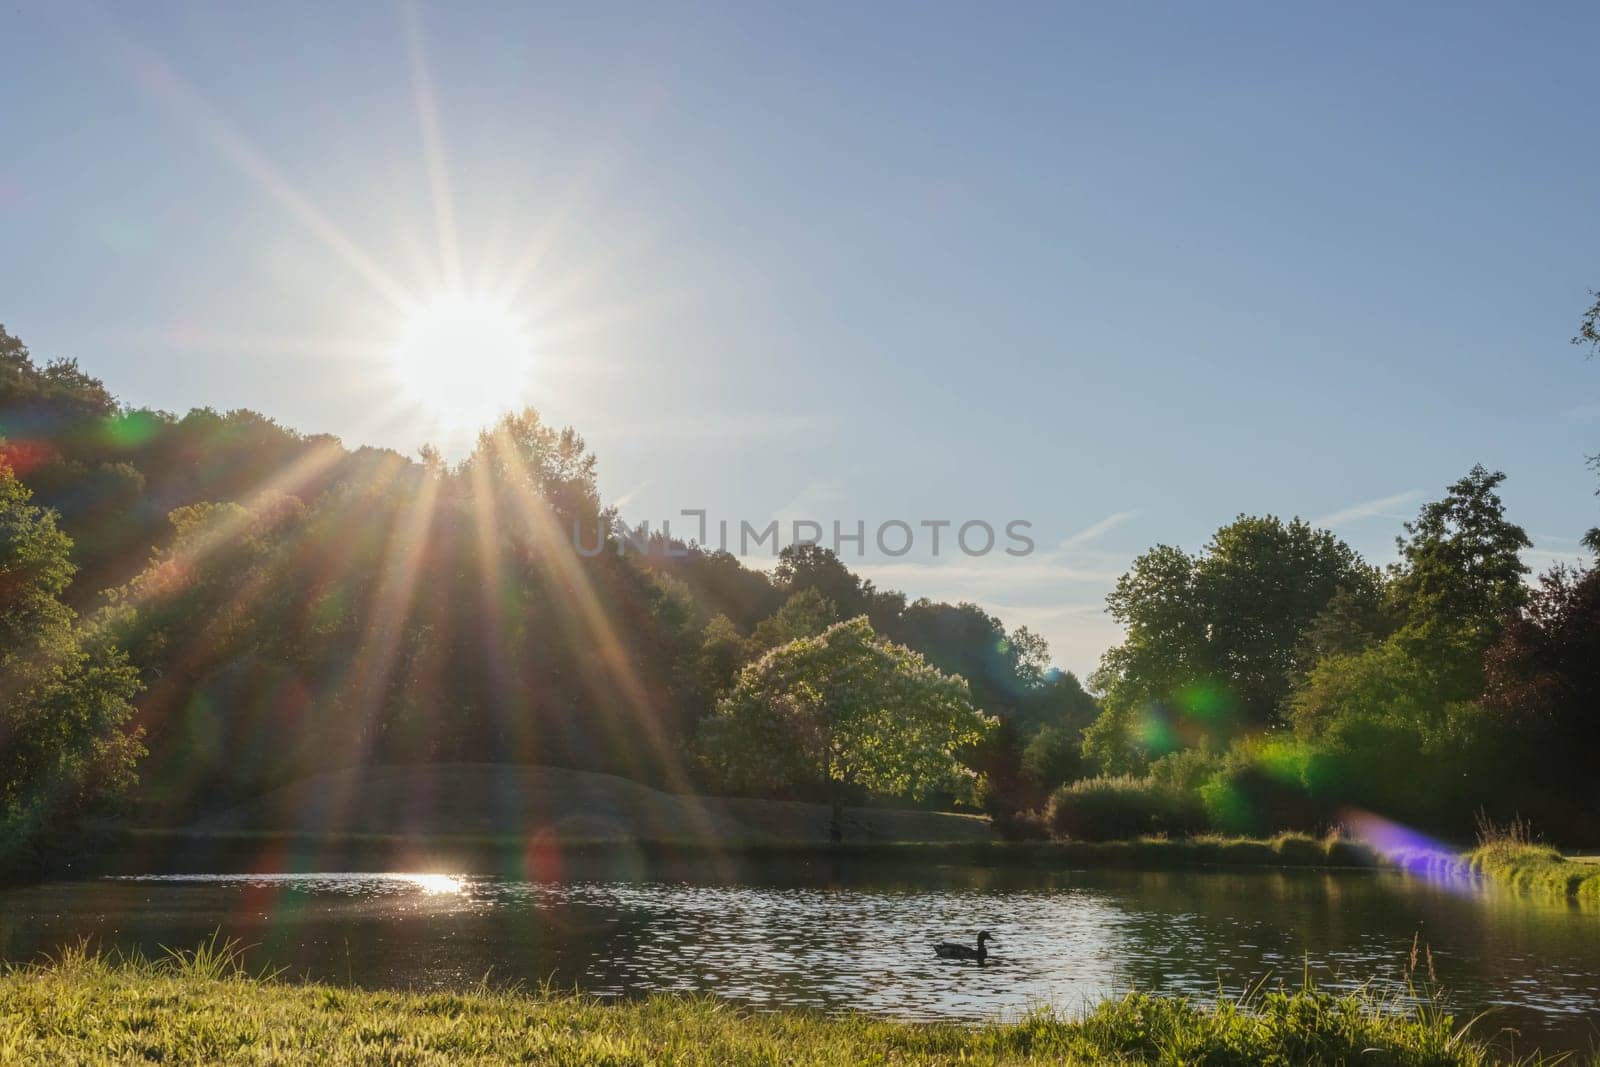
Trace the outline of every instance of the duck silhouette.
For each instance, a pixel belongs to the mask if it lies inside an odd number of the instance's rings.
[[[977,947],[973,948],[963,944],[949,942],[939,943],[933,947],[938,958],[960,960],[975,960],[981,967],[988,957],[986,942],[994,939],[988,931],[980,931],[977,936]]]

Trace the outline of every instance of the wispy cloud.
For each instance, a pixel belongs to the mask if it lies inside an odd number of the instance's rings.
[[[1313,526],[1327,528],[1349,525],[1369,518],[1380,517],[1394,519],[1406,517],[1393,512],[1421,498],[1424,492],[1414,489],[1351,505],[1310,521]]]
[[[1070,549],[1092,542],[1110,530],[1134,517],[1136,513],[1131,511],[1122,511],[1110,515],[1068,537],[1061,544],[1062,549]]]
[[[615,499],[609,502],[609,506],[619,509],[624,507],[633,500],[645,489],[651,484],[649,480],[645,480]]]

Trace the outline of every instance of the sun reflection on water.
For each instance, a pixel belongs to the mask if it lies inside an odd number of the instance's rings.
[[[420,873],[416,874],[406,874],[401,877],[429,895],[458,894],[463,892],[464,884],[460,878],[442,874]]]

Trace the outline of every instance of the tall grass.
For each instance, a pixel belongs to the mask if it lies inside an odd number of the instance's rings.
[[[1106,1002],[1078,1019],[1041,1011],[1011,1023],[975,1026],[900,1023],[860,1016],[831,1017],[804,1012],[749,1013],[708,997],[656,997],[642,1002],[612,1003],[546,990],[532,994],[483,988],[463,993],[368,991],[250,976],[236,944],[212,944],[154,959],[101,956],[80,947],[42,964],[11,969],[0,975],[0,1063],[377,1063],[386,1064],[505,1063],[622,1064],[901,1064],[1318,1064],[1482,1065],[1497,1062],[1495,1052],[1435,1006],[1366,994],[1333,995],[1305,981],[1300,988],[1255,988],[1215,1004],[1137,993]]]
[[[1466,855],[1465,861],[1472,872],[1486,879],[1503,884],[1521,893],[1571,899],[1600,905],[1600,865],[1573,863],[1554,848],[1541,842],[1526,821],[1516,818],[1506,824],[1496,824],[1480,813],[1478,820],[1478,846]]]

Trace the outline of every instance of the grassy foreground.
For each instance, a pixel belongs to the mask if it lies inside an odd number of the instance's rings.
[[[1488,1048],[1460,1034],[1451,1018],[1426,1007],[1396,1014],[1368,997],[1332,995],[1311,989],[1260,993],[1210,1009],[1182,999],[1135,994],[1106,1003],[1079,1021],[1038,1013],[1013,1024],[961,1027],[798,1013],[750,1014],[709,998],[657,997],[641,1003],[606,1003],[566,994],[377,992],[249,977],[230,950],[205,948],[158,961],[108,959],[78,950],[50,963],[12,969],[0,976],[0,1063],[323,1063],[346,1064],[543,1063],[624,1065],[1024,1063],[1295,1064],[1330,1063],[1458,1065],[1496,1063]]]

